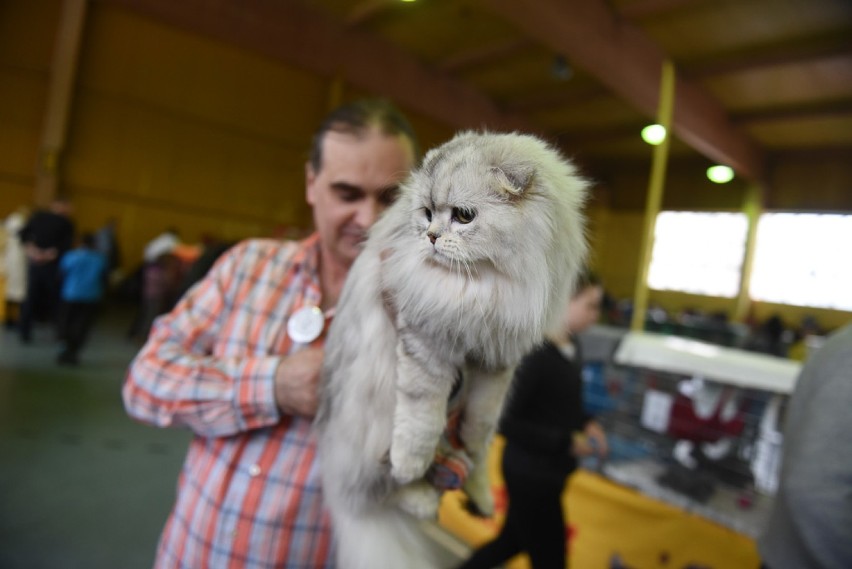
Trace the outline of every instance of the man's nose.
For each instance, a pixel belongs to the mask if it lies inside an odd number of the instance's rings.
[[[360,226],[364,228],[369,228],[374,224],[380,214],[382,209],[376,200],[366,199],[359,206],[357,214],[357,220]]]

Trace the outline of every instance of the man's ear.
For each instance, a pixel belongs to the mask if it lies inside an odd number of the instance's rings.
[[[305,163],[305,177],[306,199],[307,203],[312,206],[315,206],[314,186],[316,179],[316,174],[310,162],[309,161]]]

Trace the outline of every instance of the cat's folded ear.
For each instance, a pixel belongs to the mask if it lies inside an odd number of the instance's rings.
[[[520,162],[517,163],[499,166],[492,166],[491,171],[497,179],[501,189],[512,196],[518,196],[524,193],[532,184],[536,172],[533,164]]]

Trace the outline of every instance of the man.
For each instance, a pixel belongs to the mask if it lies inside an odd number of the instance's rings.
[[[306,198],[312,208],[317,233],[300,242],[251,240],[232,247],[170,313],[157,321],[145,346],[132,363],[123,392],[126,409],[135,419],[159,426],[187,426],[195,433],[181,474],[177,500],[159,543],[156,567],[242,567],[309,568],[333,566],[328,518],[322,507],[311,422],[318,403],[317,385],[323,356],[323,336],[349,270],[369,229],[383,209],[393,201],[398,185],[414,165],[417,152],[413,132],[399,112],[383,101],[360,101],[333,111],[316,133],[306,171]]]
[[[848,325],[833,335],[803,367],[789,405],[785,422],[780,484],[766,530],[757,543],[766,568],[773,569],[838,569],[852,567],[852,445],[849,441],[851,423],[849,411],[852,406],[852,325]]]
[[[74,223],[70,220],[71,204],[65,199],[60,197],[53,200],[48,209],[36,211],[20,231],[19,236],[24,247],[28,262],[27,273],[27,289],[21,312],[19,331],[21,341],[26,344],[31,342],[32,326],[35,319],[41,317],[55,323],[60,291],[59,261],[63,254],[72,247],[74,239]]]

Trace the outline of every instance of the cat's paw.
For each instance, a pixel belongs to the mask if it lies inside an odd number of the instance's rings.
[[[490,486],[490,482],[487,476],[477,475],[474,474],[468,478],[463,486],[463,491],[466,495],[468,500],[466,507],[470,512],[481,517],[489,517],[493,516],[495,507],[493,494]]]
[[[431,454],[424,456],[420,456],[409,452],[405,452],[396,447],[392,446],[390,454],[391,466],[391,475],[395,481],[401,485],[405,485],[422,478],[431,464],[433,456]]]
[[[440,500],[440,494],[436,489],[424,481],[418,481],[413,483],[399,488],[396,495],[396,502],[398,507],[409,514],[418,519],[427,520],[433,520],[437,519]]]

